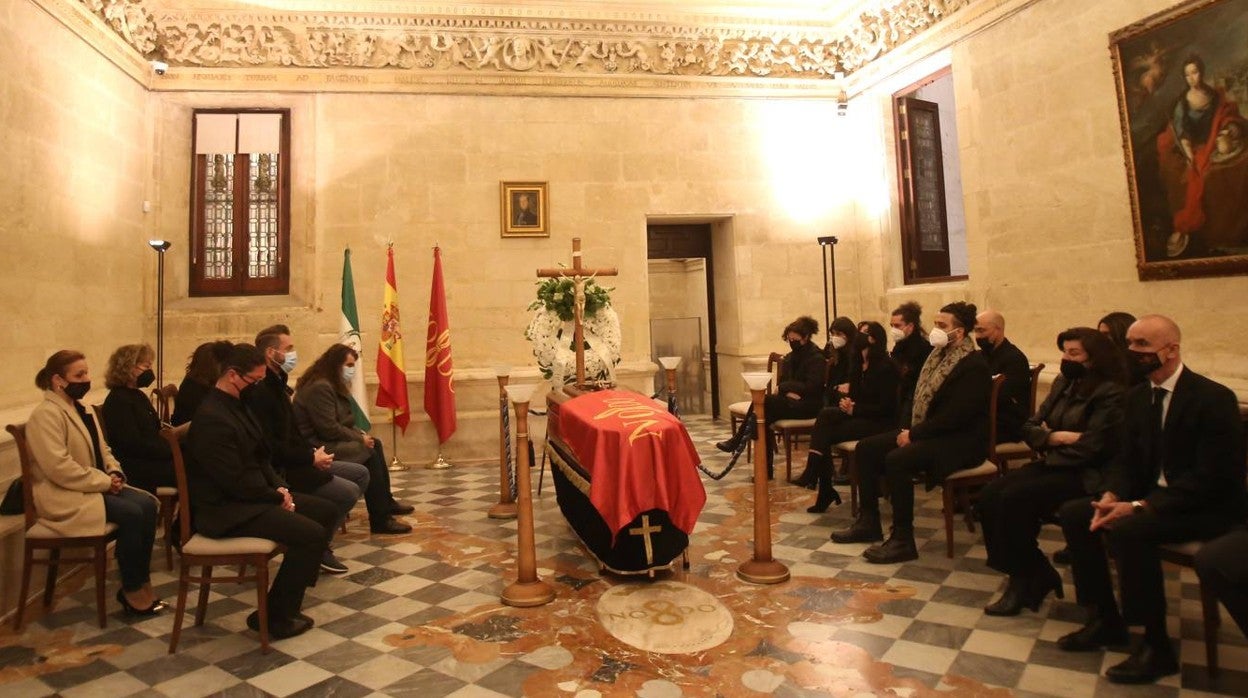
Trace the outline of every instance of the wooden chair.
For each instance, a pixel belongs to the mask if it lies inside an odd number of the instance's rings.
[[[162,526],[167,569],[173,571],[173,550],[171,537],[173,521],[176,514],[177,498],[178,490],[172,487],[157,487],[155,494],[159,503],[159,514]],[[101,405],[93,404],[92,408],[101,437],[105,442],[109,442]],[[171,385],[166,387],[172,387],[176,393],[176,387]]]
[[[854,440],[834,444],[833,451],[842,458],[850,483],[851,516],[857,517],[859,510],[859,490],[860,482],[856,459],[856,450],[859,440]]]
[[[117,529],[117,524],[106,523],[104,534],[96,536],[66,537],[58,536],[37,521],[32,489],[34,463],[29,451],[26,436],[26,424],[7,425],[6,430],[13,436],[19,455],[24,503],[25,533],[22,577],[14,621],[14,631],[21,631],[32,570],[37,563],[47,566],[47,571],[43,599],[44,608],[51,610],[58,570],[61,563],[92,563],[94,570],[98,624],[102,628],[106,627],[105,577],[107,565],[107,547]],[[91,549],[91,557],[80,556],[70,557],[62,556],[62,550]],[[33,556],[36,550],[47,550],[47,559]]]
[[[1203,628],[1207,667],[1210,676],[1216,676],[1218,672],[1218,632],[1221,620],[1218,598],[1210,589],[1201,583],[1200,593],[1203,621]],[[1161,560],[1185,567],[1194,568],[1195,557],[1203,545],[1199,540],[1176,544],[1163,544],[1158,547]]]
[[[1015,460],[1033,460],[1036,456],[1035,452],[1023,441],[993,444],[992,459],[1005,473],[1009,468],[1009,462]],[[1035,415],[1036,407],[1039,375],[1045,367],[1044,362],[1030,366],[1031,383],[1028,416]]]
[[[815,417],[804,419],[788,419],[778,420],[773,423],[773,427],[784,446],[786,463],[786,481],[792,482],[792,454],[794,445],[804,437],[808,442],[816,421]],[[833,365],[830,359],[825,368],[824,382],[826,387]]]
[[[256,584],[261,652],[268,653],[269,647],[267,592],[269,584],[268,561],[286,549],[272,540],[251,537],[213,538],[191,533],[190,526],[191,515],[184,462],[178,438],[171,429],[165,428],[161,435],[170,443],[178,486],[180,540],[181,540],[178,589],[174,621],[169,650],[170,654],[175,653],[180,636],[190,581],[200,585],[195,621],[196,626],[202,625],[205,620],[210,585],[215,582],[240,583],[253,580]],[[213,566],[238,566],[238,573],[233,576],[213,578]],[[191,576],[190,569],[195,566],[202,566],[201,576]],[[248,568],[255,569],[254,573],[246,574]]]
[[[971,507],[971,491],[990,482],[1000,476],[1003,471],[991,457],[997,429],[997,407],[1000,391],[1005,379],[1004,374],[993,375],[989,406],[988,459],[978,466],[957,471],[946,477],[942,486],[944,520],[946,537],[947,557],[953,558],[953,520],[955,512],[955,501],[959,504],[963,512],[968,530],[974,534],[975,530]]]
[[[737,430],[752,406],[752,400],[746,400],[729,404],[730,424],[731,433],[736,434]],[[777,371],[778,355],[774,353],[768,356],[767,371],[775,376]],[[746,457],[748,461],[752,456],[752,440],[747,443]],[[768,390],[774,390],[776,382],[774,379]]]
[[[159,388],[152,389],[151,395],[153,403],[156,408],[160,421],[164,424],[168,424],[172,413],[174,404],[178,391],[178,387],[171,383]]]

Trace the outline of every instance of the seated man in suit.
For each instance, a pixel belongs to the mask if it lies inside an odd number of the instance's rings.
[[[997,443],[1022,441],[1022,425],[1030,417],[1031,387],[1031,375],[1028,360],[1024,353],[1009,341],[1004,332],[1005,321],[1000,313],[990,309],[977,314],[974,330],[977,344],[987,358],[991,373],[1004,375],[1005,379],[1000,389],[997,408]]]
[[[987,362],[976,348],[969,334],[975,323],[976,306],[959,301],[942,307],[928,336],[932,348],[918,376],[911,413],[902,415],[902,427],[860,440],[857,450],[860,479],[861,513],[849,528],[834,532],[830,537],[837,543],[869,542],[883,538],[879,510],[879,478],[886,477],[893,507],[893,529],[888,541],[862,553],[869,562],[883,564],[918,559],[913,530],[914,504],[913,476],[924,470],[929,488],[957,470],[979,465],[987,458],[988,414],[992,381]]]
[[[1148,314],[1131,325],[1127,334],[1131,372],[1146,379],[1131,389],[1125,399],[1121,449],[1106,471],[1106,490],[1097,500],[1074,499],[1061,507],[1059,514],[1070,552],[1078,602],[1092,609],[1086,626],[1059,639],[1059,648],[1069,651],[1091,651],[1128,642],[1127,625],[1143,624],[1144,640],[1124,661],[1106,670],[1107,679],[1119,683],[1149,683],[1180,670],[1166,630],[1166,603],[1158,544],[1213,539],[1244,519],[1246,505],[1244,444],[1236,397],[1231,390],[1184,367],[1180,355],[1181,330],[1169,317]],[[1122,607],[1121,614],[1113,593],[1105,549],[1109,549],[1118,567]]]
[[[192,525],[196,531],[210,537],[253,537],[273,540],[288,548],[268,593],[269,631],[275,639],[291,637],[310,630],[312,620],[300,612],[306,587],[315,583],[323,553],[327,548],[338,513],[333,504],[318,497],[292,492],[272,468],[262,429],[243,404],[243,396],[265,378],[265,356],[251,344],[233,345],[217,382],[198,409],[187,436],[188,495],[192,504]],[[248,626],[256,631],[260,625],[257,611],[247,618]]]
[[[1231,532],[1206,543],[1196,555],[1195,568],[1202,586],[1209,586],[1227,609],[1243,633],[1248,636],[1248,553],[1248,526],[1240,526]]]

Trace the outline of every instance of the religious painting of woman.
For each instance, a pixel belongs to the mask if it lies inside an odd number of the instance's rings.
[[[1194,0],[1115,32],[1111,37],[1136,231],[1137,265],[1141,279],[1237,274],[1248,271],[1248,123],[1237,106],[1248,101],[1248,45],[1236,38],[1248,33],[1248,3],[1243,0]]]

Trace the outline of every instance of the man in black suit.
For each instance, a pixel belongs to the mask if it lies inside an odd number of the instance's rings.
[[[1058,646],[1067,651],[1093,651],[1105,646],[1127,643],[1127,625],[1144,625],[1144,641],[1122,662],[1108,669],[1105,676],[1116,683],[1150,683],[1180,670],[1166,630],[1166,603],[1158,544],[1213,539],[1243,520],[1246,505],[1244,444],[1236,397],[1229,389],[1184,367],[1180,355],[1181,330],[1169,317],[1148,314],[1131,325],[1127,334],[1132,372],[1148,379],[1137,384],[1125,397],[1122,448],[1107,469],[1107,489],[1097,501],[1075,500],[1063,505],[1059,514],[1071,555],[1078,603],[1092,608],[1086,626],[1059,639]],[[1105,551],[1107,547],[1117,563],[1122,604],[1121,613],[1115,601]]]
[[[1002,374],[1006,378],[1000,388],[997,409],[997,428],[996,439],[998,443],[1022,441],[1022,425],[1030,417],[1031,387],[1031,374],[1027,356],[1005,336],[1005,320],[999,312],[990,309],[977,314],[974,330],[977,344],[987,359],[992,375]]]
[[[318,497],[291,492],[270,465],[270,455],[260,426],[244,405],[242,397],[265,378],[265,356],[251,344],[233,345],[218,381],[198,409],[187,436],[188,493],[192,506],[193,528],[208,537],[257,537],[275,541],[287,547],[280,567],[268,593],[269,631],[277,639],[298,635],[310,629],[313,620],[300,613],[305,590],[316,581],[323,552],[327,548],[338,513],[333,504]],[[258,613],[254,612],[247,619],[248,626],[257,631],[259,625]]]
[[[923,470],[929,489],[957,470],[979,465],[987,458],[988,410],[992,382],[989,365],[968,334],[975,324],[976,306],[957,301],[942,307],[928,336],[933,349],[923,365],[916,384],[911,412],[902,416],[903,428],[863,439],[857,447],[861,500],[860,515],[849,528],[834,532],[830,537],[837,543],[869,542],[883,538],[879,508],[879,476],[887,478],[893,510],[893,532],[885,543],[871,547],[862,554],[869,562],[883,564],[912,560],[918,557],[913,531],[914,499],[913,477]]]

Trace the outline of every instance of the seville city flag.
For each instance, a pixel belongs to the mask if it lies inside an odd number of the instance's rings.
[[[386,279],[377,366],[379,383],[376,406],[393,410],[393,421],[404,433],[410,420],[408,389],[404,366],[402,338],[392,246],[388,250]]]
[[[344,263],[341,287],[341,305],[340,326],[338,342],[351,347],[359,355],[356,366],[357,370],[349,387],[351,395],[351,407],[355,420],[356,427],[364,431],[371,429],[371,423],[362,407],[367,404],[362,357],[362,343],[350,259],[351,252],[348,247],[344,252]]]
[[[433,273],[425,354],[424,407],[438,433],[439,443],[445,443],[456,430],[457,424],[453,383],[453,365],[451,353],[449,320],[447,313],[443,277],[439,247],[435,247]]]

